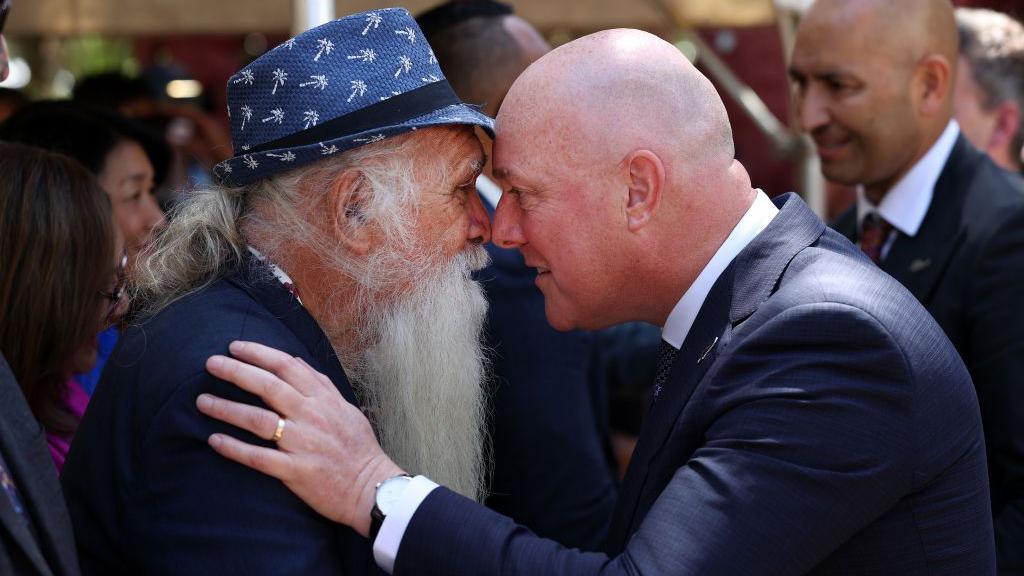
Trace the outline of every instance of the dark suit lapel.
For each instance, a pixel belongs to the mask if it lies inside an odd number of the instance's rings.
[[[927,305],[932,297],[933,291],[956,251],[963,243],[964,231],[960,224],[967,187],[962,176],[970,172],[969,165],[977,160],[978,153],[971,151],[966,139],[960,136],[936,184],[932,200],[918,233],[913,238],[900,233],[880,267],[896,279],[913,293],[918,300]]]
[[[316,367],[332,381],[346,400],[353,405],[359,405],[345,373],[328,339],[314,319],[290,292],[275,278],[271,275],[265,266],[252,257],[245,257],[236,273],[228,277],[228,281],[243,289],[264,306],[290,330],[308,349],[317,363]]]
[[[647,417],[625,478],[609,533],[607,550],[611,553],[619,553],[647,512],[640,504],[654,499],[644,497],[645,492],[661,488],[648,486],[650,467],[676,427],[680,415],[693,394],[717,359],[728,347],[733,328],[752,314],[774,291],[781,276],[796,254],[816,241],[825,230],[825,226],[795,194],[786,194],[774,200],[780,211],[766,229],[747,245],[721,275],[709,293],[679,352],[660,398],[654,403]]]
[[[853,243],[857,245],[859,238],[859,234],[857,218],[857,209],[856,203],[845,211],[830,224],[832,228],[844,236]]]
[[[733,266],[730,266],[719,279],[706,299],[673,364],[664,388],[649,410],[623,482],[608,540],[616,553],[624,547],[629,536],[642,518],[637,517],[638,505],[645,490],[651,462],[668,438],[680,413],[692,395],[697,385],[717,358],[720,343],[727,340],[730,327],[729,312],[731,306]]]
[[[38,531],[40,541],[31,533],[24,521],[15,511],[6,494],[0,492],[0,529],[8,533],[12,541],[18,545],[40,574],[48,575],[52,573],[40,547],[48,543],[53,522],[46,510],[50,507],[64,504],[49,501],[40,494],[41,486],[50,486],[58,495],[56,470],[45,446],[41,441],[41,427],[31,414],[22,394],[6,363],[0,358],[0,404],[3,408],[0,420],[0,449],[13,477],[22,501]]]

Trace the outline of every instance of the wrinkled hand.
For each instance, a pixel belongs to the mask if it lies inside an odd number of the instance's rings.
[[[314,370],[301,359],[256,343],[235,341],[228,347],[234,358],[214,355],[207,360],[207,370],[213,375],[260,397],[273,411],[204,394],[198,397],[197,406],[202,413],[248,431],[264,439],[273,439],[280,417],[286,421],[277,449],[254,446],[224,434],[212,434],[209,439],[210,445],[223,456],[281,480],[295,494],[323,516],[351,527],[364,536],[368,534],[376,484],[403,472],[383,452],[365,416],[345,400],[327,377]]]

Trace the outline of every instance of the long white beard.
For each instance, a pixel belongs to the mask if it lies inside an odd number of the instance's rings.
[[[422,474],[467,497],[482,501],[486,491],[485,483],[486,401],[484,386],[486,363],[482,340],[482,329],[488,307],[482,287],[469,276],[488,263],[488,255],[482,247],[473,247],[458,255],[449,265],[426,277],[418,278],[411,294],[392,305],[378,307],[369,314],[367,329],[372,343],[359,360],[345,367],[354,383],[385,452],[402,468],[413,474]]]

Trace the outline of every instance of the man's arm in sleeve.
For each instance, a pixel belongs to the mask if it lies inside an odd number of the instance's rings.
[[[847,306],[824,304],[788,310],[764,324],[723,358],[711,384],[721,396],[720,412],[706,432],[706,441],[678,470],[621,556],[615,558],[568,549],[535,536],[508,520],[440,487],[430,493],[414,513],[400,544],[394,574],[465,575],[552,575],[721,574],[742,573],[803,574],[890,507],[908,487],[910,377],[901,354],[884,328],[864,312]]]

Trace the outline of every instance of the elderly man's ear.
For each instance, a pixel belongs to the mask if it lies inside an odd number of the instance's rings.
[[[627,192],[625,213],[628,229],[632,232],[637,232],[649,223],[660,204],[665,182],[665,172],[664,165],[659,157],[650,150],[637,150],[628,155],[623,163],[624,175],[627,180]]]
[[[351,169],[343,172],[332,184],[327,198],[328,206],[333,217],[333,231],[337,239],[353,254],[362,255],[368,254],[372,247],[376,228],[370,225],[368,214],[371,193],[370,186],[359,170]]]

